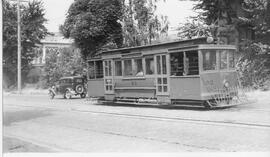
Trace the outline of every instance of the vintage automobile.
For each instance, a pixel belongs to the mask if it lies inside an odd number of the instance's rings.
[[[49,95],[52,100],[56,95],[64,95],[62,96],[66,99],[69,99],[73,97],[71,96],[75,96],[80,95],[81,98],[85,98],[86,96],[85,79],[81,76],[72,76],[68,77],[64,77],[60,78],[60,80],[55,84],[57,85],[52,86],[49,90]]]

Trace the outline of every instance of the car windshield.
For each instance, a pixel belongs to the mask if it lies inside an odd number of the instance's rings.
[[[74,82],[77,83],[82,83],[83,81],[83,79],[79,78],[77,78],[77,80],[76,78]]]
[[[59,83],[63,84],[64,82],[64,84],[68,83],[72,83],[72,79],[63,79],[59,81],[61,82]]]

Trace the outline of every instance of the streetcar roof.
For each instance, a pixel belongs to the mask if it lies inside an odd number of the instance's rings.
[[[121,55],[127,54],[140,53],[149,48],[153,48],[158,49],[157,47],[159,47],[162,49],[167,49],[167,52],[170,53],[182,51],[187,51],[201,49],[236,49],[236,46],[234,45],[223,45],[211,44],[207,43],[207,39],[206,37],[202,37],[200,38],[192,39],[175,41],[171,42],[157,43],[158,44],[147,45],[132,47],[128,47],[124,48],[114,49],[103,51],[98,52],[95,56],[89,57],[87,58],[90,60],[101,59],[103,55],[112,55],[123,54]]]
[[[191,39],[181,40],[169,42],[158,43],[156,44],[146,45],[140,46],[130,47],[115,49],[108,50],[100,52],[99,54],[102,53],[102,54],[112,52],[120,52],[128,50],[132,50],[146,48],[154,47],[159,46],[163,46],[173,44],[182,43],[189,42],[193,41],[198,43],[190,44],[190,46],[193,45],[193,46],[197,44],[197,45],[200,44],[206,44],[206,39],[208,38],[204,37],[199,37],[201,38]]]

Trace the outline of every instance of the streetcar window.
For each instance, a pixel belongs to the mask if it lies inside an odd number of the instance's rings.
[[[132,60],[124,60],[124,76],[132,76]]]
[[[173,53],[170,55],[171,69],[171,75],[174,76],[183,76],[184,65],[183,62],[184,56],[183,52],[178,52],[180,53]]]
[[[113,84],[112,79],[105,79],[105,90],[108,91],[112,91],[113,89]]]
[[[220,53],[220,68],[221,70],[226,69],[227,69],[227,64],[228,66],[227,59],[227,51],[225,50],[221,50]]]
[[[188,51],[184,52],[172,53],[170,57],[172,58],[170,59],[171,65],[171,75],[174,76],[179,76],[194,75],[198,75],[199,73],[198,55],[198,52],[196,51]]]
[[[235,61],[234,59],[235,55],[234,57],[234,51],[229,51],[229,67],[230,69],[234,69],[235,67]]]
[[[142,59],[134,59],[134,67],[133,71],[134,69],[133,74],[135,76],[144,76],[143,67],[142,63]]]
[[[157,58],[157,74],[161,74],[161,68],[160,59],[161,61],[160,56],[157,56],[156,60]]]
[[[95,70],[94,61],[90,61],[89,63],[88,61],[88,75],[89,79],[94,79],[95,77]]]
[[[88,62],[88,78],[91,79],[99,78],[103,78],[103,66],[102,61],[92,61]]]
[[[203,70],[217,70],[216,57],[216,50],[202,50],[203,62]]]
[[[112,68],[111,61],[104,61],[105,69],[105,76],[112,76]]]
[[[95,61],[95,70],[96,78],[103,78],[103,65],[101,60],[99,61]]]
[[[167,66],[166,61],[166,56],[164,55],[162,55],[162,74],[167,74],[167,67],[166,64]]]
[[[120,61],[115,61],[115,76],[122,76],[122,62]]]
[[[198,52],[196,51],[189,51],[185,52],[186,54],[186,56],[184,66],[185,68],[184,69],[185,75],[198,75],[199,73],[199,67]]]
[[[146,69],[146,75],[150,75],[154,74],[154,58],[147,58],[145,59]]]

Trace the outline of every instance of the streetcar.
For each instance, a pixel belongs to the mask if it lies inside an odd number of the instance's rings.
[[[240,92],[240,86],[238,76],[235,67],[236,46],[232,45],[221,45],[210,43],[207,38],[193,39],[133,47],[116,49],[101,52],[87,60],[88,64],[88,97],[106,101],[110,101],[115,103],[134,104],[172,105],[212,108],[227,107],[242,104],[248,102],[247,98],[244,93]]]

